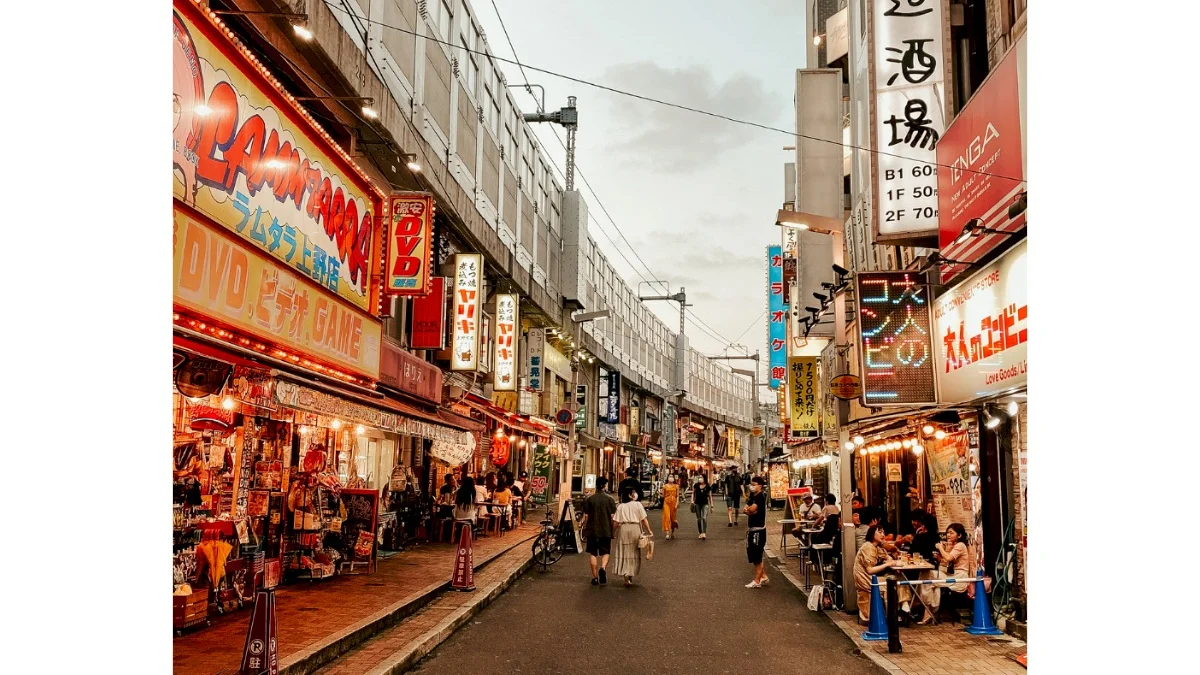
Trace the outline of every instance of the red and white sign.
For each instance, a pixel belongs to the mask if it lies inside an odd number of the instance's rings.
[[[439,368],[422,360],[385,340],[382,348],[379,382],[411,395],[440,405],[442,398],[442,373]]]
[[[517,359],[518,345],[515,338],[519,319],[519,296],[512,294],[497,294],[496,299],[496,335],[494,339],[495,357],[494,374],[494,391],[515,391],[517,387]]]
[[[1008,208],[1025,188],[1026,165],[1024,110],[1025,41],[1023,37],[1009,52],[946,131],[936,148],[938,164],[939,249],[947,259],[963,262],[975,262],[1009,237],[1001,234],[981,234],[956,243],[966,223],[979,218],[984,228],[1015,233],[1025,226],[1026,216],[1022,213],[1014,219],[1009,218]],[[967,269],[962,264],[942,268],[942,282],[947,281]]]
[[[934,321],[935,369],[939,403],[963,403],[1009,391],[1027,385],[1027,320],[1028,316],[1026,252],[1028,242],[1022,241],[1002,257],[933,302]]]
[[[387,293],[398,296],[423,296],[428,292],[430,276],[429,272],[432,243],[432,225],[434,210],[433,197],[427,193],[402,193],[390,197],[390,217],[387,228],[386,287]]]
[[[454,317],[451,366],[453,371],[473,371],[478,369],[479,365],[481,309],[480,299],[483,271],[482,255],[477,254],[457,254],[455,262],[455,276],[453,306]]]
[[[445,295],[447,277],[433,277],[430,282],[430,293],[423,297],[414,298],[412,302],[413,323],[410,344],[413,349],[430,349],[441,350],[446,348],[446,329],[447,305]]]

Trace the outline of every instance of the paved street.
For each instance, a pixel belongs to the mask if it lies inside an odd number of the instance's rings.
[[[681,538],[665,542],[660,531],[662,511],[649,511],[657,542],[654,560],[646,563],[634,589],[624,589],[619,580],[604,587],[591,587],[586,555],[567,556],[546,574],[530,570],[511,589],[422,661],[414,672],[426,675],[509,673],[567,674],[590,673],[736,673],[755,672],[789,673],[812,669],[826,675],[884,672],[861,655],[843,633],[822,616],[806,609],[802,594],[769,566],[771,585],[758,591],[742,587],[753,577],[744,549],[745,527],[727,528],[723,502],[718,501],[706,543],[696,539],[695,518],[684,508],[680,512]]]

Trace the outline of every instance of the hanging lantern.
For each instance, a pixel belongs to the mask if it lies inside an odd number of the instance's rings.
[[[490,462],[495,466],[502,466],[507,465],[510,453],[511,445],[508,437],[501,436],[494,439],[491,445],[489,456]]]

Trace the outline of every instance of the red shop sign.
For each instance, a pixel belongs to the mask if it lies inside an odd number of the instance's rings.
[[[442,374],[441,370],[385,340],[382,342],[379,382],[411,395],[437,404],[441,404],[442,390]]]
[[[433,349],[440,350],[446,348],[446,331],[447,304],[445,295],[446,277],[433,277],[430,281],[430,293],[423,297],[414,298],[412,302],[413,318],[411,345],[413,349]]]

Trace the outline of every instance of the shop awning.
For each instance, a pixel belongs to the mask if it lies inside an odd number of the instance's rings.
[[[526,417],[503,409],[482,398],[468,392],[462,400],[462,402],[481,412],[499,423],[526,433],[538,436],[550,436],[554,430],[531,421]]]
[[[486,432],[486,424],[444,409],[438,409],[437,413],[446,424],[470,431],[481,433]]]
[[[325,391],[350,401],[431,424],[437,427],[448,427],[456,432],[475,431],[461,422],[444,419],[436,409],[424,410],[412,405],[387,397],[369,397],[336,385],[317,382],[294,376],[274,369],[273,374],[276,378],[288,381],[301,386]],[[313,410],[321,414],[331,414],[318,410]]]
[[[186,351],[234,365],[262,370],[270,370],[271,366],[241,357],[228,350],[224,350],[174,333],[173,338],[173,345]]]
[[[576,436],[578,443],[583,446],[598,449],[602,449],[605,445],[604,441],[585,432],[577,431]]]

